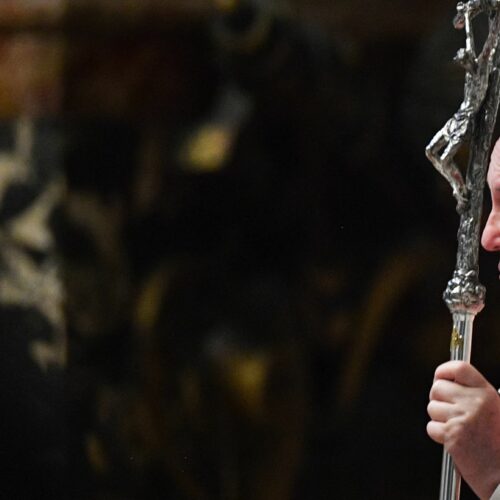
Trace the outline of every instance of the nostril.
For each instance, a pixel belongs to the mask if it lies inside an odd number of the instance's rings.
[[[486,251],[493,252],[499,252],[500,250],[500,242],[498,238],[491,238],[485,237],[483,236],[481,243],[483,247]]]

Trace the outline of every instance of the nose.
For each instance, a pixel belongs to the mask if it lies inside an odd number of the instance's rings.
[[[500,212],[492,211],[489,216],[483,231],[481,241],[482,246],[485,250],[493,252],[500,251]]]

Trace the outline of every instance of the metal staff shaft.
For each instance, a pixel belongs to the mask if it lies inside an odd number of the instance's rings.
[[[458,234],[457,262],[453,277],[449,282],[443,297],[453,316],[453,327],[450,348],[451,359],[470,362],[473,324],[476,314],[480,312],[484,306],[485,288],[478,280],[479,268],[478,264],[480,231],[484,187],[491,143],[500,97],[500,52],[499,47],[495,47],[492,57],[493,61],[486,97],[478,113],[474,124],[466,183],[469,196],[469,206],[462,212]],[[460,487],[461,479],[449,454],[445,451],[443,455],[440,496],[440,500],[458,500],[460,496]],[[491,29],[498,34],[500,17],[497,11]]]
[[[473,322],[475,318],[475,314],[465,313],[455,313],[453,316],[453,328],[450,348],[451,360],[460,360],[470,362],[473,328]],[[448,452],[443,451],[441,483],[440,488],[440,500],[460,499],[460,493],[461,479]]]

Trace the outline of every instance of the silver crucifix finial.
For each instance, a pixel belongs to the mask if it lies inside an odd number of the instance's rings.
[[[491,25],[493,15],[500,5],[500,0],[470,0],[466,2],[459,2],[457,6],[457,13],[454,20],[455,29],[465,29],[466,41],[466,46],[458,51],[454,60],[460,64],[466,71],[464,90],[464,98],[457,112],[448,120],[444,126],[433,138],[426,149],[426,155],[433,165],[449,182],[453,190],[453,194],[457,201],[457,209],[460,214],[467,208],[469,193],[461,173],[454,159],[461,146],[470,138],[473,123],[488,91],[490,74],[494,66],[494,55],[498,45],[498,31],[491,29],[480,53],[476,52],[472,21],[474,17],[481,13],[489,15]]]

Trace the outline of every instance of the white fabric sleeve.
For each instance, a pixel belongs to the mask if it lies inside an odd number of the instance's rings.
[[[491,500],[500,500],[500,485],[498,485],[495,491],[490,499]]]

